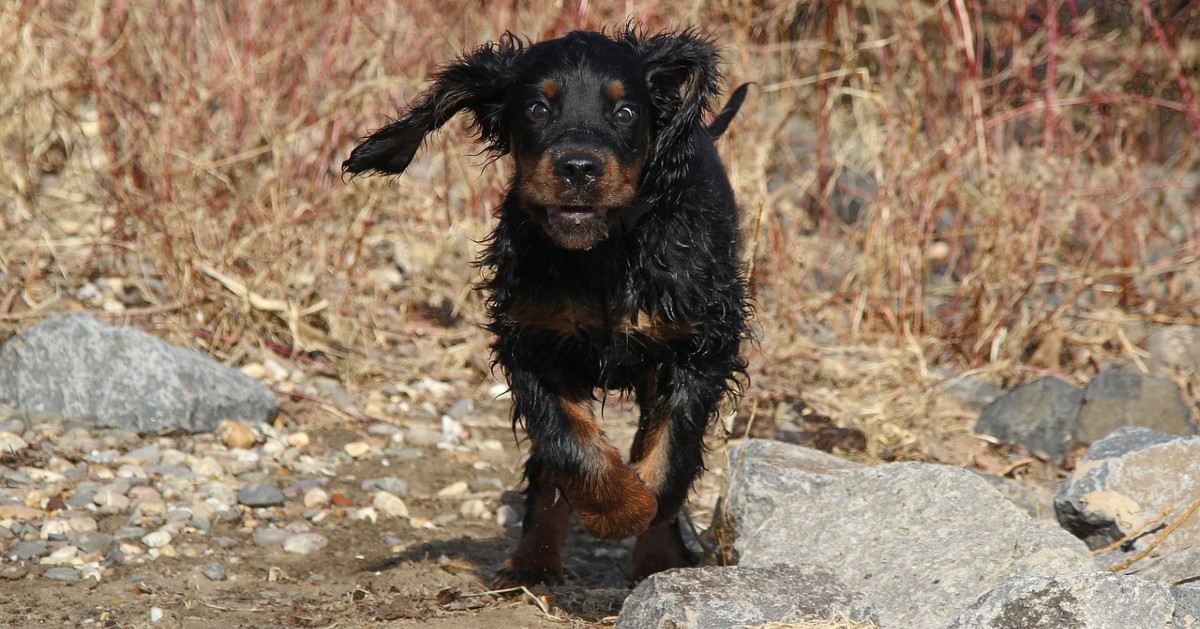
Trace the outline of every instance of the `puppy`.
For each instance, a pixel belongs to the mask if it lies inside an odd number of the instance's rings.
[[[745,367],[737,355],[747,329],[746,283],[739,262],[738,213],[731,187],[713,144],[745,99],[745,86],[738,88],[722,112],[704,126],[719,84],[718,56],[712,43],[693,31],[646,34],[633,27],[614,34],[576,32],[531,46],[509,34],[449,63],[401,117],[366,137],[343,164],[344,173],[402,174],[426,137],[463,109],[472,116],[474,132],[495,156],[512,155],[516,171],[480,263],[490,276],[484,281],[495,362],[508,380],[513,398],[513,422],[524,426],[531,445],[525,473],[528,485],[522,538],[495,578],[497,585],[559,584],[564,581],[561,554],[572,510],[591,534],[603,539],[638,535],[631,559],[634,578],[694,563],[678,532],[677,518],[691,485],[703,469],[703,436],[723,397],[736,392]],[[632,391],[641,412],[628,464],[608,441],[592,409],[597,389]]]

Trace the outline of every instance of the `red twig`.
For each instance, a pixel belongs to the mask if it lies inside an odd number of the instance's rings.
[[[1141,0],[1140,4],[1145,21],[1154,34],[1175,75],[1175,80],[1180,90],[1183,107],[1195,132],[1200,136],[1200,113],[1195,96],[1183,75],[1180,63],[1176,54],[1166,33],[1154,15],[1149,0]]]

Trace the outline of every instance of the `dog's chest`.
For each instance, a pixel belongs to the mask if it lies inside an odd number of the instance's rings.
[[[695,324],[670,321],[663,317],[652,314],[645,309],[620,304],[614,305],[606,304],[600,300],[565,296],[547,298],[517,298],[509,312],[509,318],[526,334],[550,335],[561,340],[573,339],[606,346],[631,341],[641,344],[648,342],[667,343],[692,336],[696,330]]]

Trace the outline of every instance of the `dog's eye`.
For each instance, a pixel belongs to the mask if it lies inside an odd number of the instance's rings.
[[[537,101],[530,104],[527,109],[527,114],[529,118],[535,121],[543,121],[549,118],[551,113],[550,108],[544,102]]]
[[[633,109],[627,106],[622,106],[613,113],[613,121],[618,124],[625,125],[631,124],[636,120],[637,116]]]

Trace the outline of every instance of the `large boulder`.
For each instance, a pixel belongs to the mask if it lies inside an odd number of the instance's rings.
[[[278,412],[278,403],[269,389],[257,381],[192,350],[174,346],[134,328],[109,326],[80,312],[48,318],[0,346],[0,403],[23,410],[52,413],[68,417],[89,417],[101,424],[140,433],[150,433],[173,427],[190,432],[212,431],[220,420],[270,421]]]
[[[752,472],[767,465],[766,460],[749,461],[753,446],[746,444],[747,455],[736,459],[732,474],[746,474],[732,482],[726,504],[743,507],[727,509],[727,518],[737,523],[734,547],[741,567],[765,567],[780,564],[814,564],[831,570],[851,590],[863,592],[873,603],[882,627],[946,627],[956,615],[994,587],[1015,576],[1050,576],[1066,572],[1094,571],[1096,565],[1085,544],[1051,522],[1035,521],[976,474],[959,468],[917,463],[898,463],[874,467],[829,465],[827,475],[810,469],[790,486],[782,473]],[[786,460],[785,449],[795,450],[799,467],[815,457],[801,448],[777,444],[771,447],[773,460]],[[765,499],[765,488],[754,481],[760,475],[778,487]],[[760,511],[753,502],[769,503],[770,508]]]
[[[755,626],[771,623],[792,623],[842,620],[875,621],[869,601],[859,593],[850,590],[830,571],[818,567],[782,565],[758,568],[716,566],[671,570],[653,575],[641,583],[626,600],[616,625],[617,629],[723,629],[728,627]]]
[[[1169,586],[1132,576],[1118,575],[1107,572],[1094,572],[1045,577],[1019,577],[1011,579],[989,592],[959,616],[950,629],[1059,629],[1068,627],[1081,629],[1154,628],[1182,627],[1191,625],[1175,624],[1177,604]]]

